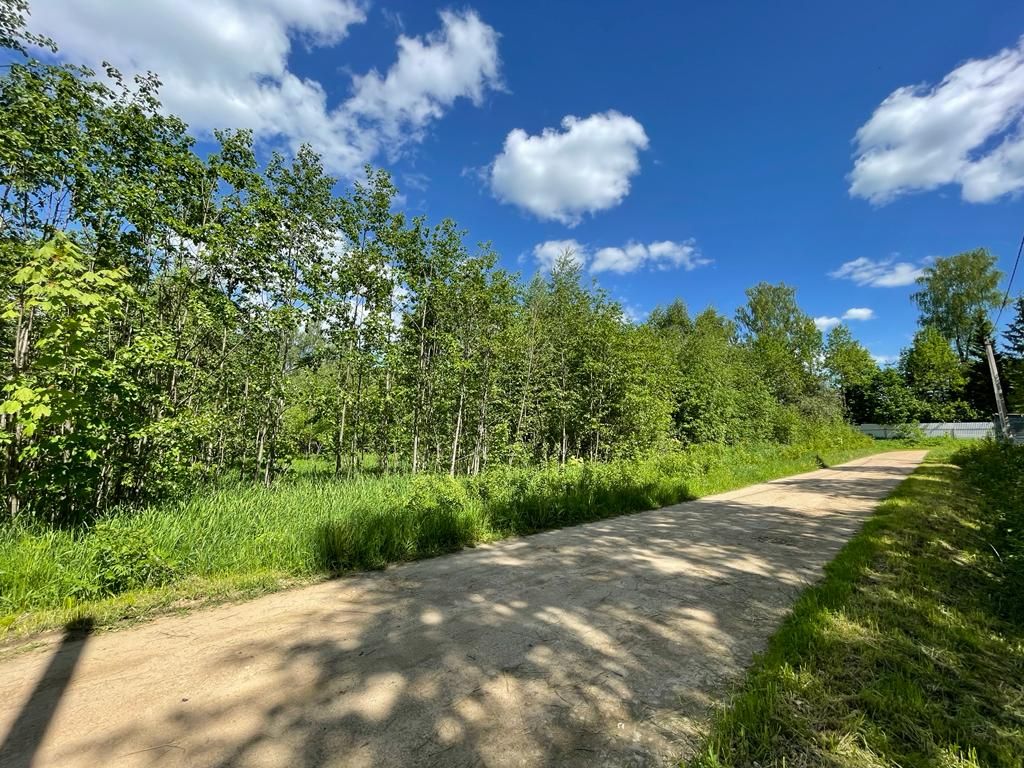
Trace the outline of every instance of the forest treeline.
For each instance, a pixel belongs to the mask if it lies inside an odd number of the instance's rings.
[[[985,340],[995,340],[996,332],[992,319],[1005,310],[1012,319],[1002,334],[1002,344],[993,344],[1003,389],[1011,412],[1024,411],[1024,294],[1013,303],[999,287],[1004,275],[996,268],[996,258],[984,249],[978,249],[938,259],[925,269],[911,298],[919,309],[919,325],[911,341],[893,364],[880,368],[852,343],[850,335],[844,325],[831,329],[825,343],[825,366],[842,398],[847,419],[853,422],[899,425],[929,422],[991,420],[996,410],[992,378],[985,356]]]
[[[101,78],[82,68],[34,58],[31,51],[49,44],[25,33],[19,3],[5,3],[0,33],[9,61],[0,80],[0,348],[4,363],[0,416],[0,460],[8,514],[78,522],[107,507],[175,494],[203,480],[230,476],[268,484],[298,456],[318,456],[341,475],[364,471],[478,474],[488,466],[624,458],[670,443],[786,442],[843,417],[892,422],[987,413],[992,409],[975,365],[978,316],[991,306],[998,277],[992,257],[980,250],[949,259],[950,270],[982,265],[984,288],[956,322],[946,322],[951,303],[935,290],[947,262],[932,266],[918,295],[925,325],[896,368],[881,369],[842,325],[824,338],[786,285],[757,284],[732,318],[710,308],[693,316],[680,301],[654,311],[644,324],[629,323],[620,305],[587,279],[569,255],[527,282],[501,268],[490,244],[472,244],[452,219],[435,223],[397,211],[398,192],[386,171],[372,169],[342,193],[311,146],[290,155],[263,153],[244,129],[217,132],[210,152],[199,152],[183,121],[161,112],[155,75],[127,80],[111,68]],[[1019,306],[1015,357],[1024,354]]]

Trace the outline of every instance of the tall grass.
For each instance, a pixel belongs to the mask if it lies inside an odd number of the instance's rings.
[[[116,511],[88,528],[57,530],[27,523],[0,527],[0,629],[39,628],[39,611],[48,612],[43,625],[92,611],[100,623],[117,618],[117,610],[103,611],[116,595],[129,600],[161,588],[168,600],[178,593],[203,596],[205,580],[244,577],[270,589],[281,579],[371,568],[450,551],[477,543],[661,506],[877,451],[871,440],[846,429],[833,429],[792,445],[700,446],[610,463],[574,463],[533,468],[497,468],[474,478],[388,476],[337,480],[308,472],[269,488],[246,486],[213,489],[176,502]]]
[[[210,576],[229,573],[265,571],[294,575],[312,574],[321,567],[318,536],[327,523],[394,508],[410,483],[405,477],[342,480],[338,481],[299,480],[267,488],[260,486],[240,486],[209,491],[177,502],[154,505],[135,511],[115,511],[88,529],[55,530],[35,525],[19,525],[0,530],[0,612],[7,614],[34,608],[65,606],[131,589],[158,585],[187,575]],[[161,561],[167,565],[150,575],[141,561],[135,579],[128,574],[118,582],[103,578],[102,563],[111,560],[128,561],[139,558],[155,564]]]
[[[964,476],[977,493],[985,516],[994,529],[993,546],[998,554],[1003,578],[1003,587],[1000,594],[1003,610],[1024,623],[1024,446],[987,439],[960,450],[954,455],[953,461],[962,467]]]

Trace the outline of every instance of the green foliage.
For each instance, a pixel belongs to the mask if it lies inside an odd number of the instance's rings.
[[[920,323],[922,327],[933,327],[953,346],[961,362],[967,361],[970,341],[980,325],[985,322],[988,312],[998,305],[1001,295],[998,287],[1003,274],[995,267],[997,258],[984,249],[977,249],[935,260],[918,280],[919,290],[911,296],[920,309]]]
[[[825,341],[823,361],[828,382],[838,393],[844,417],[855,423],[869,423],[878,421],[882,415],[874,410],[876,404],[889,398],[881,397],[877,386],[881,371],[868,350],[855,340],[846,325],[838,325],[830,331]]]
[[[671,381],[674,404],[673,418],[675,435],[686,444],[714,442],[734,444],[746,440],[766,439],[772,435],[780,409],[763,378],[758,373],[755,357],[751,350],[737,343],[735,323],[709,308],[690,321],[681,305],[673,305],[664,317],[676,319],[670,324],[658,314],[652,315],[649,325],[657,330],[674,362]]]
[[[1014,317],[1008,325],[1003,334],[1006,341],[1006,345],[1008,352],[1016,358],[1020,358],[1024,357],[1024,294],[1020,294],[1015,301],[1013,305],[1014,309]]]
[[[737,325],[710,308],[690,320],[682,303],[678,303],[665,310],[656,310],[646,326],[657,333],[664,351],[673,363],[668,380],[674,404],[672,416],[674,436],[687,444],[717,443],[736,444],[752,441],[773,440],[783,443],[799,440],[799,431],[808,423],[833,424],[841,419],[840,405],[835,393],[811,366],[788,354],[788,371],[799,371],[800,383],[781,399],[773,389],[765,371],[780,361],[773,351],[783,350],[787,344],[766,319],[759,327],[760,341],[748,335],[745,340],[737,340]],[[762,286],[756,293],[758,307],[772,291]],[[793,295],[785,288],[783,299]],[[756,313],[761,320],[764,313],[759,308]]]
[[[154,432],[162,425],[147,412],[145,387],[133,378],[139,368],[158,369],[168,361],[168,342],[142,328],[122,342],[117,323],[139,298],[128,284],[126,269],[91,269],[81,250],[66,238],[58,237],[29,254],[11,281],[14,292],[0,317],[12,323],[17,341],[14,362],[2,390],[0,405],[0,446],[5,449],[4,475],[13,513],[21,502],[31,511],[46,511],[65,520],[81,518],[100,507],[112,488],[129,484],[127,465],[112,467],[103,457],[111,445],[132,444],[142,428]]]
[[[747,290],[748,303],[737,310],[736,317],[747,343],[754,352],[756,362],[774,396],[784,404],[792,404],[817,390],[819,385],[817,371],[822,352],[822,337],[812,318],[798,308],[795,289],[782,283],[774,285],[763,282]]]
[[[1006,379],[1005,387],[1008,406],[1011,412],[1024,412],[1024,293],[1014,301],[1014,315],[1004,332],[1006,352],[1005,361],[1002,369]]]
[[[457,549],[476,541],[482,525],[478,511],[471,502],[465,483],[450,476],[427,475],[414,478],[411,485],[410,493],[403,506],[407,514],[414,522],[416,529],[414,555],[419,557],[430,554]]]
[[[920,413],[920,404],[897,370],[886,368],[876,373],[869,382],[864,393],[864,411],[868,417],[865,421],[889,425],[899,425],[917,421]]]
[[[907,384],[920,404],[919,417],[925,421],[953,421],[973,415],[963,397],[966,380],[961,364],[949,343],[936,328],[927,325],[915,334],[912,345],[903,351],[900,359],[899,368]]]
[[[839,391],[846,404],[852,391],[866,387],[878,370],[878,366],[867,349],[854,339],[848,327],[843,323],[832,329],[826,337],[824,349],[824,365],[831,382]]]
[[[709,310],[691,321],[680,303],[641,326],[627,321],[621,306],[585,278],[570,254],[526,285],[498,266],[498,256],[486,242],[472,250],[455,221],[433,224],[394,212],[398,192],[387,172],[371,168],[340,195],[315,149],[302,145],[291,158],[274,152],[262,163],[249,130],[216,130],[214,150],[200,158],[184,123],[163,113],[155,75],[127,82],[113,69],[101,80],[85,69],[41,63],[26,56],[23,4],[14,3],[0,18],[0,43],[9,46],[12,63],[0,78],[0,346],[4,362],[0,385],[0,462],[9,517],[85,525],[109,509],[183,497],[200,485],[234,479],[271,486],[295,458],[331,457],[334,475],[422,473],[476,476],[493,467],[628,459],[665,446],[673,438],[692,444],[796,439],[803,421],[835,421],[835,398],[818,370],[822,339],[788,286],[757,285],[738,317],[745,334],[741,341],[733,323]]]
[[[944,459],[956,448],[950,446],[934,456],[898,488],[827,568],[825,578],[804,592],[725,709],[715,715],[708,738],[690,765],[694,768],[797,768],[828,765],[929,768],[999,766],[1017,768],[1024,750],[1024,625],[1003,620],[992,601],[993,575],[1000,572],[999,560],[989,545],[992,528],[988,510],[974,503],[980,492],[967,484]],[[984,506],[996,499],[985,491]]]
[[[129,590],[162,585],[174,578],[178,565],[158,548],[149,532],[144,529],[122,527],[103,521],[96,525],[89,538],[93,549],[92,572],[95,576],[97,592],[101,595],[112,595]]]
[[[393,509],[368,511],[361,516],[348,516],[323,523],[318,535],[318,560],[321,567],[328,572],[335,572],[356,569],[380,569],[390,563],[399,562],[409,559],[415,555],[413,543],[416,538],[416,531],[408,517]]]

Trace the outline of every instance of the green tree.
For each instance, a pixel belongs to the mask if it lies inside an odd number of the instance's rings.
[[[926,326],[917,332],[910,347],[903,350],[899,364],[899,369],[909,387],[920,404],[920,418],[926,421],[951,421],[967,415],[969,410],[963,398],[966,379],[963,367],[949,343],[937,329],[931,326]]]
[[[747,291],[748,303],[737,310],[736,317],[742,334],[749,346],[773,394],[783,403],[796,404],[804,397],[816,393],[819,388],[818,367],[822,352],[822,336],[811,318],[800,309],[796,301],[796,289],[781,283],[774,285],[762,282]]]
[[[679,337],[683,337],[694,329],[694,322],[690,317],[686,304],[681,299],[676,299],[666,307],[657,307],[650,313],[646,324],[660,333],[665,334],[675,334]]]
[[[672,382],[674,434],[685,443],[730,443],[769,437],[775,414],[774,399],[755,365],[751,351],[738,343],[735,323],[709,308],[690,320],[681,302],[675,302],[665,310],[655,309],[648,321],[648,326],[659,335],[673,363]]]
[[[847,417],[851,417],[850,408],[854,392],[863,390],[878,372],[878,366],[868,350],[855,339],[845,325],[838,325],[831,330],[826,338],[824,348],[824,368],[831,384],[839,392]]]
[[[141,443],[167,426],[146,418],[152,396],[139,372],[169,363],[170,340],[141,329],[129,339],[119,338],[120,319],[138,299],[126,279],[127,269],[92,269],[82,251],[61,235],[28,255],[13,279],[16,292],[3,308],[2,318],[15,323],[14,356],[10,359],[0,402],[0,442],[5,448],[3,467],[8,510],[14,516],[25,507],[30,514],[54,513],[65,519],[80,518],[126,489],[138,498],[146,491],[144,478],[135,476],[121,454],[126,448],[141,449]]]
[[[1003,333],[1006,344],[1005,345],[1009,353],[1016,358],[1024,358],[1024,294],[1018,296],[1014,303],[1014,317],[1009,324]]]
[[[936,260],[917,281],[920,289],[911,296],[920,310],[920,323],[922,327],[934,327],[952,344],[960,361],[968,360],[970,340],[988,314],[998,303],[1001,297],[998,286],[1003,274],[995,267],[997,258],[984,249],[976,249]]]
[[[884,368],[877,372],[867,386],[865,394],[866,410],[864,421],[886,425],[900,425],[914,422],[918,420],[920,405],[898,371],[892,368]]]
[[[1,0],[0,5],[0,49],[7,49],[22,55],[27,55],[28,51],[26,46],[32,45],[48,49],[55,52],[56,47],[52,40],[29,32],[26,28],[26,18],[29,12],[28,0]]]
[[[970,417],[975,418],[988,418],[997,411],[991,374],[986,352],[986,342],[991,343],[995,336],[995,327],[987,317],[980,320],[974,333],[969,340],[967,361],[964,366],[966,381],[964,389],[964,398],[970,410]],[[1005,394],[1012,367],[1012,360],[997,346],[993,345],[993,354]]]
[[[1011,411],[1019,412],[1024,411],[1024,293],[1014,301],[1014,316],[1003,334],[1007,356],[1005,370],[1007,380],[1006,384],[1008,404]]]

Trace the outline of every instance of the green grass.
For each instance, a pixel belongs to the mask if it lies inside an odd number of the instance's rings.
[[[904,768],[939,768],[1024,765],[1024,624],[1011,619],[1006,600],[1022,601],[1020,591],[1011,597],[1005,590],[1010,552],[995,553],[1006,519],[1024,514],[1007,506],[1020,498],[1024,472],[987,442],[958,451],[956,459],[967,471],[948,463],[957,447],[950,445],[933,451],[926,462],[898,488],[826,570],[825,579],[801,595],[792,612],[755,663],[726,708],[715,714],[705,745],[690,764],[691,768],[888,766]],[[1005,495],[976,480],[999,477]]]
[[[798,445],[703,446],[627,461],[522,469],[496,469],[473,479],[393,476],[337,479],[306,471],[270,488],[241,486],[208,490],[181,501],[116,512],[88,529],[58,530],[28,525],[0,527],[0,636],[20,636],[88,617],[99,627],[207,602],[235,599],[341,573],[439,554],[474,544],[661,506],[899,446],[891,442],[878,444],[845,430],[830,430]]]
[[[1002,567],[1002,588],[1000,594],[1000,610],[1019,622],[1024,624],[1024,446],[985,441],[958,452],[954,457],[954,462],[963,466],[965,479],[977,490],[982,514],[993,523],[993,545]]]

